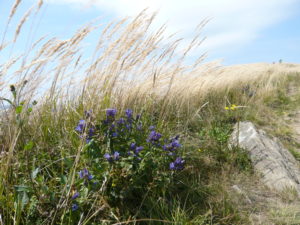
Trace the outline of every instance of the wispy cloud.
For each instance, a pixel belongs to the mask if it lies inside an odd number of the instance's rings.
[[[295,13],[293,9],[298,0],[270,0],[272,1],[250,0],[181,0],[109,0],[48,0],[49,3],[68,4],[83,7],[97,7],[103,11],[103,10],[116,16],[131,16],[135,15],[145,8],[149,8],[149,11],[158,11],[159,13],[156,21],[156,25],[168,22],[168,28],[167,32],[173,33],[179,31],[181,36],[187,38],[191,37],[195,27],[205,18],[211,18],[211,20],[204,30],[204,33],[207,38],[203,45],[204,49],[209,50],[231,48],[238,48],[258,38],[265,29],[288,18]]]

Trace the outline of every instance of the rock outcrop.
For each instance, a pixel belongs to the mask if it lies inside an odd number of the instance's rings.
[[[292,154],[286,149],[283,146],[277,139],[269,137],[263,130],[256,129],[252,122],[241,122],[236,125],[234,131],[231,136],[230,141],[231,146],[238,146],[246,150],[249,154],[251,160],[256,171],[262,175],[262,179],[264,183],[272,189],[280,191],[284,190],[286,188],[292,188],[296,190],[300,197],[300,166],[298,161],[296,161]]]

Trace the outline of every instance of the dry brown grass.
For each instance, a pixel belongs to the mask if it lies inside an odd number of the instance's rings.
[[[31,44],[32,50],[16,57],[11,57],[5,62],[1,63],[0,91],[5,95],[8,84],[28,80],[29,84],[24,89],[22,95],[28,102],[33,98],[38,96],[47,102],[54,99],[80,101],[88,108],[99,108],[103,107],[100,103],[106,96],[110,98],[109,105],[122,108],[129,105],[142,106],[159,102],[162,106],[162,111],[167,112],[169,107],[175,105],[179,112],[184,112],[188,116],[198,111],[206,101],[206,96],[211,93],[227,91],[244,85],[259,84],[255,91],[262,94],[269,92],[276,85],[276,81],[289,71],[299,71],[299,65],[292,66],[285,64],[258,64],[223,67],[216,63],[203,63],[203,54],[189,63],[185,63],[185,59],[192,50],[197,47],[202,40],[198,33],[186,49],[178,48],[183,39],[175,40],[164,36],[164,26],[154,32],[149,28],[156,15],[149,15],[144,11],[134,18],[129,18],[114,22],[103,28],[97,24],[93,23],[84,26],[70,38],[65,40],[59,40],[55,38],[41,38]],[[84,56],[84,39],[97,29],[103,29],[92,55],[88,57]],[[15,41],[26,20],[31,14],[32,8],[25,15],[16,28]],[[8,21],[9,23],[21,1],[15,1]],[[41,0],[35,7],[39,9],[41,5]],[[205,20],[201,25],[207,24]],[[8,45],[14,45],[13,41]]]

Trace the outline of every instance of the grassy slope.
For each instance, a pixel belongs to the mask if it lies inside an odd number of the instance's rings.
[[[248,224],[252,217],[258,214],[261,221],[262,214],[269,220],[278,220],[283,218],[272,218],[276,213],[288,210],[287,206],[278,209],[273,204],[269,205],[268,201],[290,201],[288,195],[281,196],[264,188],[253,172],[247,156],[243,151],[238,149],[231,151],[227,148],[227,140],[233,126],[237,120],[250,120],[279,138],[287,144],[290,140],[291,129],[288,124],[284,124],[283,115],[298,109],[298,93],[289,95],[291,85],[295,88],[299,86],[297,72],[289,72],[289,65],[265,65],[265,70],[259,71],[259,83],[252,79],[251,83],[244,81],[243,85],[223,89],[210,90],[202,101],[209,102],[187,121],[178,116],[171,115],[163,120],[152,117],[153,112],[147,114],[147,121],[165,121],[157,124],[164,133],[181,134],[187,163],[186,169],[178,174],[177,181],[183,185],[178,189],[171,188],[169,194],[164,194],[157,192],[145,197],[143,204],[132,221],[136,221],[140,218],[151,219],[145,223],[157,224],[170,222],[180,224]],[[51,189],[43,194],[47,195],[53,192],[59,195],[59,189],[64,188],[64,183],[56,182],[61,176],[73,170],[67,165],[75,162],[71,159],[76,154],[77,142],[72,130],[83,112],[81,107],[71,110],[68,106],[54,113],[52,108],[46,104],[36,109],[38,113],[33,110],[32,118],[24,116],[24,123],[22,129],[16,135],[12,130],[14,121],[18,121],[11,111],[12,119],[1,123],[3,149],[8,149],[3,151],[1,175],[4,182],[1,189],[2,195],[1,201],[3,217],[8,222],[16,213],[20,213],[20,223],[28,223],[32,220],[47,221],[46,211],[50,211],[52,207],[45,196],[45,200],[39,200],[31,193],[29,203],[21,209],[13,203],[18,201],[18,192],[14,192],[14,186],[19,185],[30,186],[31,182],[28,175],[37,168],[41,168],[45,172],[40,172],[39,180],[32,181],[36,189],[42,188]],[[131,209],[120,205],[109,210],[116,214],[114,219],[110,218],[108,210],[105,214],[95,215],[95,221],[114,220],[118,221],[131,220]],[[244,196],[239,196],[231,187],[235,184],[248,191],[247,195],[254,196],[255,201],[250,204],[246,201]],[[28,154],[23,150],[29,140],[33,141],[35,146]],[[11,132],[18,137],[15,147],[11,143],[16,137],[4,135],[5,130]],[[237,110],[225,110],[224,105],[238,104]],[[296,156],[297,143],[288,146]],[[154,112],[159,115],[161,109],[158,103]],[[230,81],[241,84],[240,76]],[[118,210],[125,210],[126,216],[118,215]],[[249,65],[247,71],[257,68]],[[234,69],[228,68],[230,76]],[[228,79],[227,72],[221,74]],[[287,211],[288,215],[295,213],[294,211]],[[174,200],[169,203],[170,194]],[[274,79],[261,79],[265,76]],[[157,218],[165,222],[156,222]],[[157,195],[161,197],[157,202]],[[272,196],[266,199],[265,195]],[[266,84],[271,86],[266,89]]]
[[[248,224],[252,221],[274,221],[280,224],[282,219],[274,214],[295,215],[298,211],[293,204],[280,208],[266,202],[269,201],[292,202],[293,195],[289,193],[279,194],[266,189],[260,182],[252,168],[246,153],[241,149],[228,150],[227,141],[233,126],[238,120],[250,120],[279,138],[284,142],[297,158],[299,159],[297,139],[290,145],[292,129],[284,120],[285,115],[297,111],[299,96],[298,91],[291,93],[291,89],[296,90],[300,86],[299,79],[300,66],[295,64],[259,64],[222,67],[213,63],[204,64],[196,60],[192,66],[185,63],[176,49],[178,42],[163,39],[163,29],[154,34],[147,31],[153,17],[143,13],[133,20],[125,20],[114,23],[101,35],[94,54],[88,62],[81,61],[82,50],[80,46],[85,36],[92,32],[92,26],[86,26],[67,40],[45,40],[32,44],[32,51],[27,52],[15,62],[13,57],[1,63],[0,96],[11,100],[13,106],[2,114],[0,125],[0,141],[1,145],[0,170],[0,222],[7,224],[119,224],[224,224]],[[78,172],[80,168],[92,168],[90,161],[85,158],[85,143],[80,140],[74,129],[86,110],[92,109],[96,122],[105,117],[105,109],[115,107],[120,113],[126,108],[132,108],[135,113],[143,113],[143,123],[148,126],[155,124],[158,130],[165,136],[180,134],[182,147],[180,151],[186,161],[185,169],[174,173],[164,169],[164,179],[155,174],[146,185],[142,178],[134,188],[135,193],[122,199],[115,198],[105,191],[88,192],[86,198],[82,199],[80,211],[72,214],[70,208],[70,197],[78,181]],[[251,204],[243,194],[238,194],[232,189],[232,185],[237,185],[251,197]],[[15,42],[3,42],[0,47],[1,51],[13,49]],[[9,90],[10,80],[15,81],[16,92]],[[233,104],[239,106],[233,110],[224,110]],[[33,99],[38,99],[38,105],[32,106]],[[161,174],[157,167],[150,170]],[[106,171],[99,169],[100,175]],[[7,102],[4,98],[1,103]]]

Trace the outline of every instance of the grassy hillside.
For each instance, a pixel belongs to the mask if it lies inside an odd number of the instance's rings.
[[[4,109],[1,113],[0,124],[0,224],[250,224],[256,219],[252,216],[263,213],[267,221],[283,224],[281,217],[275,215],[286,213],[282,208],[273,208],[261,199],[249,204],[231,188],[234,184],[256,191],[258,198],[266,193],[284,201],[293,201],[292,194],[273,193],[263,186],[254,172],[247,155],[243,149],[228,149],[227,142],[234,124],[239,121],[249,120],[278,137],[285,143],[297,158],[299,143],[291,136],[293,129],[284,119],[298,109],[300,64],[258,64],[224,67],[214,63],[203,63],[203,55],[191,62],[185,60],[189,52],[202,41],[197,35],[187,49],[178,48],[180,40],[165,39],[163,27],[155,32],[148,30],[154,17],[143,12],[135,18],[115,22],[103,29],[93,54],[87,57],[83,47],[85,37],[99,29],[95,24],[85,26],[67,40],[41,38],[29,44],[28,49],[19,55],[14,55],[13,50],[18,44],[18,37],[25,20],[16,25],[15,33],[4,33],[0,47],[0,52],[8,56],[0,63],[0,103]],[[16,1],[8,21],[8,28],[21,1]],[[298,209],[291,209],[286,215],[293,217]]]

